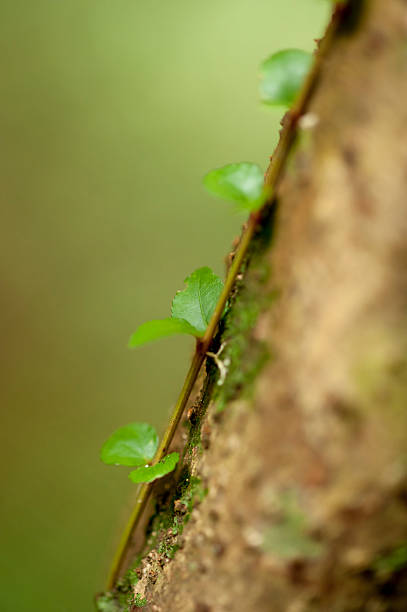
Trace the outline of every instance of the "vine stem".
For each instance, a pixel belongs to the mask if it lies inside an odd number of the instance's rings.
[[[203,337],[197,340],[196,350],[179,396],[168,425],[154,458],[153,464],[157,463],[163,459],[171,443],[196,381],[234,285],[237,277],[261,218],[262,211],[264,207],[273,203],[277,185],[280,178],[293,141],[295,137],[298,121],[305,111],[316,84],[324,57],[331,43],[341,19],[345,13],[343,6],[338,5],[334,10],[332,18],[324,37],[321,42],[314,61],[313,66],[306,79],[296,102],[291,110],[286,114],[280,134],[280,138],[265,175],[265,184],[269,192],[269,197],[263,208],[250,214],[249,220],[237,249],[225,282],[224,287],[213,314]],[[111,590],[124,569],[127,555],[130,545],[132,536],[135,532],[150,496],[154,483],[145,483],[139,489],[135,506],[120,540],[112,565],[106,589]]]

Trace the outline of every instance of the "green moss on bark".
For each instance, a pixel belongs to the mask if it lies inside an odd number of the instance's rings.
[[[277,294],[265,291],[271,271],[263,256],[265,252],[270,248],[274,223],[274,207],[266,210],[259,230],[252,242],[250,249],[229,304],[229,308],[222,323],[221,340],[225,347],[221,357],[227,369],[227,375],[223,384],[217,387],[213,395],[218,411],[222,411],[229,401],[239,396],[243,393],[246,398],[250,397],[255,379],[271,356],[265,342],[258,339],[253,338],[252,331],[256,324],[261,313],[269,309]]]

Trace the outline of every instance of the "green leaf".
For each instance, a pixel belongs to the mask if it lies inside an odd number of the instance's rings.
[[[160,338],[177,334],[188,334],[197,337],[203,336],[223,288],[223,282],[207,266],[194,271],[185,281],[187,285],[186,289],[177,293],[172,304],[172,314],[171,318],[150,321],[141,325],[131,337],[129,341],[129,347],[133,348]]]
[[[200,336],[201,332],[185,320],[180,318],[173,317],[160,320],[155,320],[149,321],[139,326],[135,333],[130,338],[128,347],[133,348],[161,338],[178,334],[189,334],[195,336]]]
[[[130,480],[135,483],[142,483],[151,482],[156,479],[160,478],[173,471],[179,459],[179,455],[177,452],[173,452],[165,457],[157,464],[150,466],[141,467],[136,470],[132,471],[129,475]]]
[[[116,430],[104,444],[101,450],[100,457],[103,462],[110,465],[141,466],[153,459],[158,446],[159,439],[154,427],[146,423],[139,423],[135,422],[127,425]]]
[[[261,75],[260,92],[262,101],[267,104],[272,105],[278,105],[291,106],[297,97],[306,75],[310,69],[313,59],[313,55],[303,50],[293,49],[289,49],[280,51],[272,55],[261,64]]]
[[[208,267],[203,267],[195,271],[188,277],[184,280],[187,286],[184,290],[177,292],[172,303],[172,316],[186,321],[195,329],[200,333],[196,335],[203,335],[207,327],[223,289],[223,283],[219,277]]]
[[[240,208],[252,211],[261,207],[267,198],[267,192],[264,186],[264,175],[260,167],[256,164],[249,162],[240,162],[226,165],[210,172],[204,177],[203,181],[205,186],[209,192],[222,198],[236,202]]]

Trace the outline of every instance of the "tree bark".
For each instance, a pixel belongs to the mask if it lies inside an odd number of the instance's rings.
[[[147,598],[146,610],[172,612],[216,612],[407,611],[407,71],[407,2],[403,0],[368,0],[351,2],[327,52],[305,116],[300,119],[296,137],[272,208],[266,210],[231,301],[231,307],[216,340],[229,373],[221,386],[214,361],[208,359],[203,388],[188,409],[189,432],[181,472],[155,490],[156,506],[148,526],[145,553],[134,565],[138,579],[133,592]]]

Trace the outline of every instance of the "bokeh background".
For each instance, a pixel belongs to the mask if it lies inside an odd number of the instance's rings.
[[[0,11],[1,77],[0,81],[1,321],[1,523],[0,610],[9,612],[92,612],[94,592],[102,589],[117,538],[129,512],[134,487],[127,478],[128,470],[104,466],[97,457],[101,444],[114,429],[134,420],[148,420],[162,432],[185,373],[193,342],[187,338],[172,338],[130,353],[125,346],[129,335],[141,321],[168,316],[171,298],[192,270],[206,264],[223,276],[223,259],[243,220],[226,202],[213,199],[200,186],[203,173],[231,161],[253,160],[265,168],[277,138],[280,112],[261,107],[257,92],[258,63],[272,52],[287,47],[314,48],[313,39],[322,32],[330,6],[322,0],[79,0],[2,0]]]

